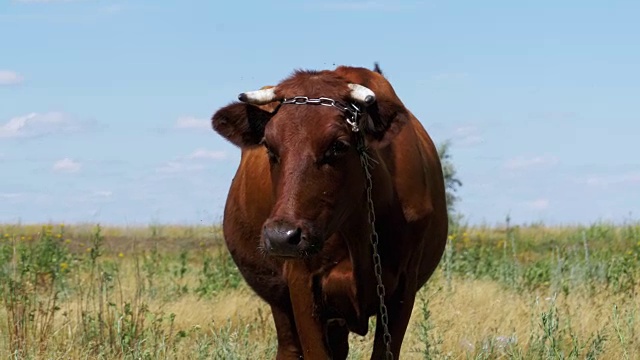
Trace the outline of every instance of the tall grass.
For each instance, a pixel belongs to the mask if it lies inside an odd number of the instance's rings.
[[[268,307],[248,289],[223,245],[220,229],[216,227],[185,227],[153,225],[145,229],[51,225],[30,226],[0,225],[0,356],[24,359],[76,358],[129,359],[214,359],[274,358],[276,348],[275,333]],[[601,223],[580,227],[511,226],[508,222],[504,227],[461,227],[453,229],[442,261],[432,280],[419,293],[403,349],[403,358],[430,359],[557,359],[640,358],[637,281],[640,270],[640,225],[632,223],[617,226]],[[369,358],[373,334],[363,337],[350,335],[351,359]]]

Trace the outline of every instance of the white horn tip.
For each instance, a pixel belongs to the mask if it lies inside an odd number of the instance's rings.
[[[374,104],[372,103],[376,101],[375,96],[369,95],[365,97],[365,103],[368,105]]]
[[[348,85],[351,90],[351,97],[355,100],[363,103],[368,106],[372,104],[376,101],[376,97],[374,92],[370,89],[364,86],[357,84],[350,84]]]
[[[244,92],[238,95],[238,99],[243,102],[260,105],[268,104],[276,99],[275,88],[267,88],[269,89],[264,89],[253,91],[248,92]]]

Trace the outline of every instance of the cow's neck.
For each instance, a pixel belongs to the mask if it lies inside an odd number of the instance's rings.
[[[361,315],[367,316],[366,309],[372,307],[367,301],[377,302],[376,289],[376,281],[373,264],[373,254],[371,240],[371,226],[368,215],[368,201],[365,191],[357,207],[345,224],[349,224],[339,231],[347,243],[354,274],[353,278],[356,282],[357,296]],[[387,265],[394,260],[384,250],[389,248],[389,242],[396,240],[393,236],[402,235],[393,232],[398,229],[394,224],[397,220],[392,216],[402,212],[392,211],[399,205],[394,196],[392,180],[381,158],[377,158],[378,163],[372,171],[373,189],[376,221],[375,225],[379,238],[378,250],[382,260],[384,284],[389,288],[387,292],[392,292],[397,274],[389,272],[395,267]]]

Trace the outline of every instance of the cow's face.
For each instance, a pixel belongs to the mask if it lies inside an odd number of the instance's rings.
[[[302,257],[312,255],[321,249],[325,239],[340,228],[356,207],[364,199],[365,179],[356,145],[358,136],[365,136],[368,147],[384,147],[409,116],[399,100],[390,102],[389,98],[397,99],[384,78],[363,68],[357,75],[367,75],[375,79],[369,79],[368,85],[375,89],[376,85],[381,94],[374,93],[373,89],[352,84],[349,75],[336,72],[298,72],[275,87],[241,95],[241,99],[247,103],[234,103],[216,112],[212,119],[214,129],[229,140],[241,147],[263,146],[269,163],[275,203],[269,218],[264,223],[261,236],[262,248],[270,255],[288,257]],[[292,98],[296,96],[305,96],[309,98],[328,97],[343,104],[356,103],[361,108],[366,108],[366,114],[360,122],[363,133],[355,133],[347,122],[348,114],[336,107],[317,105],[280,104],[281,100]]]
[[[264,224],[262,237],[264,249],[275,255],[294,256],[314,253],[321,248],[324,239],[338,228],[351,211],[363,192],[364,181],[356,147],[356,138],[347,124],[343,113],[334,108],[306,105],[287,105],[281,107],[266,126],[262,142],[269,159],[273,191],[276,201],[270,217]]]

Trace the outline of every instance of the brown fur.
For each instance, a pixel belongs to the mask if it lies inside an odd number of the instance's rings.
[[[271,103],[260,107],[236,102],[218,110],[212,117],[212,127],[221,135],[242,149],[241,161],[227,197],[223,226],[226,244],[241,273],[254,291],[272,307],[278,336],[278,359],[292,359],[302,355],[305,359],[346,358],[348,351],[347,337],[350,330],[362,335],[368,331],[368,318],[379,311],[370,240],[370,224],[367,219],[366,181],[355,146],[356,139],[341,112],[333,107]],[[332,71],[297,71],[275,87],[279,99],[297,96],[328,97],[346,103],[350,101],[348,83],[358,83],[374,91],[378,100],[367,109],[363,118],[364,132],[370,154],[378,164],[372,169],[373,195],[380,252],[392,340],[392,350],[397,359],[411,313],[416,293],[431,275],[440,260],[446,242],[447,220],[444,183],[438,154],[427,132],[400,100],[377,66],[377,71],[342,66]],[[263,228],[285,223],[301,229],[311,245],[299,258],[280,258],[263,253]],[[324,156],[336,140],[350,144],[343,156],[328,159]],[[377,325],[372,358],[383,358],[382,327]],[[268,156],[261,143],[270,151],[272,161]]]

